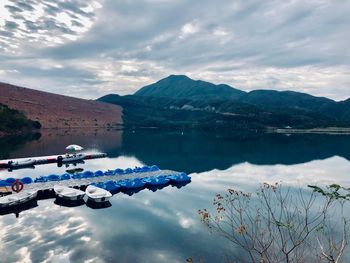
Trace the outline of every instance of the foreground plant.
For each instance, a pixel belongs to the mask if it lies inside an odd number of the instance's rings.
[[[233,189],[229,189],[225,195],[217,194],[214,199],[215,212],[211,213],[205,209],[198,211],[202,221],[210,230],[223,236],[235,245],[247,252],[249,257],[247,261],[264,263],[265,262],[341,262],[347,243],[347,220],[344,215],[344,207],[346,200],[346,189],[336,185],[332,185],[324,189],[314,186],[310,186],[314,191],[307,191],[300,189],[292,192],[292,188],[284,188],[279,184],[270,184],[264,183],[254,195]],[[338,228],[334,228],[334,211],[339,212]]]

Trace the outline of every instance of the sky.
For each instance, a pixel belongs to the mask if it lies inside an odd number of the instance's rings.
[[[263,0],[202,0],[198,1],[180,0],[71,0],[64,1],[49,0],[0,0],[0,81],[51,92],[79,97],[94,99],[109,93],[132,94],[140,88],[172,74],[183,74],[195,79],[200,79],[218,84],[224,83],[246,91],[261,89],[292,90],[343,100],[350,97],[350,0],[290,0],[283,1]]]

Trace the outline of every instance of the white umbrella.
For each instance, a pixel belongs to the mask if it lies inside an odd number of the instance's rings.
[[[84,148],[78,145],[70,145],[66,147],[65,150],[68,151],[72,151],[72,152],[84,150],[82,149]]]

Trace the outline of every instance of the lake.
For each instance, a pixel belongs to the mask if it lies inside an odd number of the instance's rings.
[[[325,185],[335,183],[350,187],[350,136],[334,135],[294,135],[243,133],[166,132],[157,130],[129,131],[62,131],[44,130],[42,134],[26,138],[0,138],[0,159],[61,154],[66,146],[73,143],[81,145],[89,150],[96,150],[108,153],[108,158],[92,160],[76,165],[86,170],[103,170],[156,164],[161,168],[187,172],[192,178],[192,182],[181,188],[169,186],[154,192],[146,189],[130,196],[119,192],[111,198],[111,207],[100,209],[92,209],[84,205],[77,207],[67,207],[54,204],[55,199],[38,200],[37,206],[19,213],[18,217],[14,214],[0,216],[1,254],[1,262],[183,262],[192,257],[197,262],[225,262],[227,254],[238,253],[227,240],[209,232],[200,221],[197,209],[212,208],[213,199],[216,193],[223,193],[226,189],[231,188],[252,192],[263,182],[280,182],[284,185],[304,188],[308,184]],[[11,172],[4,170],[0,171],[0,178],[48,175],[65,173],[66,167],[57,167],[57,164],[37,166],[33,169],[24,169]]]

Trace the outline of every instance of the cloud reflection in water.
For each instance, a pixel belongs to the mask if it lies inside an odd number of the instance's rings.
[[[214,195],[228,188],[234,188],[247,191],[254,191],[260,183],[282,181],[285,185],[302,186],[311,183],[325,184],[336,183],[349,186],[350,182],[348,175],[350,164],[345,158],[334,157],[324,160],[317,160],[303,164],[291,165],[254,165],[247,163],[236,165],[224,170],[214,170],[201,173],[192,173],[192,182],[181,189],[169,186],[155,192],[145,189],[134,195],[130,196],[120,193],[111,198],[112,207],[105,209],[94,210],[84,206],[72,208],[61,207],[53,204],[53,199],[40,201],[38,207],[21,213],[19,219],[15,219],[14,214],[0,217],[0,233],[2,240],[0,247],[2,258],[5,262],[15,262],[21,260],[25,262],[178,262],[184,262],[186,258],[191,257],[197,260],[202,258],[209,262],[219,262],[224,261],[224,253],[230,249],[229,244],[223,239],[209,233],[202,225],[197,214],[198,209],[211,206]],[[123,157],[118,158],[94,160],[86,164],[87,169],[92,170],[140,165],[142,162],[133,157]],[[58,168],[51,168],[50,173]],[[48,169],[43,167],[38,170]]]

